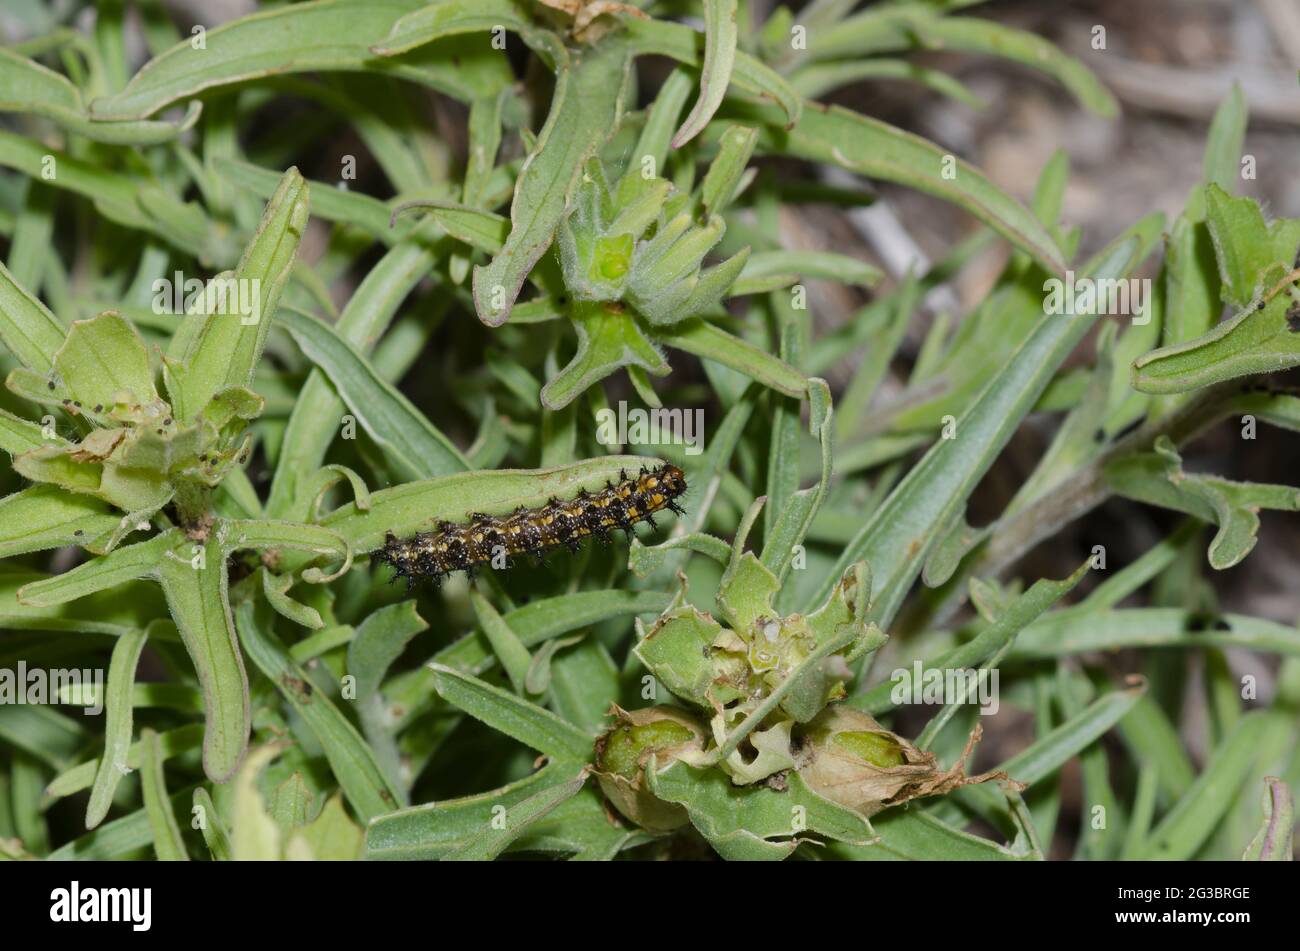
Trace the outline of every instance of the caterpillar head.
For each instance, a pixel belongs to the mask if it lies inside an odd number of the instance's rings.
[[[662,493],[671,499],[675,498],[683,494],[687,488],[685,476],[681,469],[674,465],[667,464],[658,471],[658,479]]]

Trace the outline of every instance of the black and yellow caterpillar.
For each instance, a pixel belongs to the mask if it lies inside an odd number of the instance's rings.
[[[653,470],[642,469],[634,478],[621,473],[618,483],[607,482],[605,488],[594,493],[584,490],[570,501],[552,499],[537,508],[520,507],[506,517],[474,512],[466,524],[439,522],[434,531],[419,533],[409,538],[398,538],[390,532],[376,556],[393,568],[398,578],[439,581],[456,570],[466,570],[525,555],[537,557],[560,546],[576,551],[581,540],[593,536],[606,542],[614,529],[629,531],[641,520],[655,526],[653,514],[665,510],[682,513],[676,501],[688,488],[682,470],[668,463]]]

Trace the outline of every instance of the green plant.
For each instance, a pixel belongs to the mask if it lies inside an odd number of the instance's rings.
[[[1300,430],[1300,398],[1248,378],[1295,365],[1293,281],[1300,221],[1266,222],[1255,202],[1231,194],[1247,114],[1234,91],[1211,129],[1204,179],[1173,223],[1146,216],[1081,264],[1069,290],[1133,278],[1168,232],[1146,319],[1099,330],[1090,367],[1064,366],[1098,320],[1075,307],[1045,315],[1044,294],[1075,257],[1080,235],[1060,223],[1066,157],[1046,165],[1029,209],[936,145],[816,97],[864,77],[904,78],[976,106],[955,78],[911,63],[910,50],[939,46],[1033,64],[1101,116],[1116,106],[1087,69],[1036,36],[952,12],[959,2],[813,3],[754,24],[747,3],[704,0],[705,35],[675,20],[699,4],[596,5],[522,0],[324,0],[281,6],[184,38],[153,0],[136,3],[151,60],[127,75],[124,5],[100,3],[91,36],[31,14],[31,40],[1,50],[0,227],[9,244],[0,275],[0,446],[13,464],[0,472],[0,668],[108,667],[106,682],[58,686],[54,704],[0,705],[0,851],[18,857],[492,858],[510,849],[598,858],[646,855],[700,838],[724,858],[838,857],[1042,858],[1058,832],[1063,764],[1078,757],[1084,785],[1077,854],[1090,858],[1290,857],[1288,785],[1299,779],[1300,634],[1292,626],[1218,611],[1203,573],[1204,524],[1210,569],[1237,565],[1253,548],[1261,510],[1300,508],[1299,490],[1184,472],[1178,451],[1212,424],[1240,416]],[[684,468],[691,490],[671,530],[477,577],[407,592],[371,560],[385,539],[577,494],[665,460]],[[925,274],[911,274],[831,332],[814,336],[803,280],[873,288],[883,275],[850,255],[782,248],[781,208],[870,203],[871,194],[776,173],[780,160],[826,165],[921,190],[970,212],[983,229]],[[1064,580],[1004,578],[1023,553],[1116,494],[1189,516],[1130,565],[1095,556]],[[898,398],[880,390],[921,294],[997,239],[1013,250],[993,290],[957,327],[936,321]],[[970,527],[966,501],[1032,411],[1064,416],[1032,475],[993,523]],[[979,731],[970,695],[997,674],[1006,703],[1033,712],[1035,740],[982,776],[964,773]],[[872,668],[886,641],[900,669],[978,671],[910,740],[896,731],[897,685]],[[614,393],[646,410],[707,408],[708,447],[698,456],[653,424],[609,446],[593,424]],[[340,125],[361,144],[390,198],[350,189],[357,157],[341,154],[339,181],[307,181],[295,166],[334,141]],[[1197,771],[1173,724],[1192,655],[1204,658],[1209,760]],[[1283,656],[1273,705],[1246,711],[1224,650]],[[463,156],[419,109],[432,95],[467,107]],[[1123,648],[1142,650],[1143,679],[1120,685],[1096,657]],[[262,110],[301,99],[311,110],[267,129]],[[527,47],[522,83],[498,40],[508,32]],[[651,55],[674,63],[657,87],[634,67]],[[852,367],[837,402],[822,373]],[[1116,767],[1100,742],[1113,729],[1122,743]],[[193,294],[172,276],[212,274]]]

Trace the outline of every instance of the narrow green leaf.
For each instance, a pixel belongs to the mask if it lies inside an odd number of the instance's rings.
[[[232,858],[232,848],[229,837],[219,814],[207,790],[200,785],[193,790],[193,806],[203,818],[200,828],[213,860],[228,861]]]
[[[491,644],[494,653],[504,669],[515,692],[522,696],[525,692],[525,683],[532,661],[532,657],[517,635],[475,584],[470,586],[470,602],[479,625]]]
[[[1213,646],[1234,647],[1293,655],[1300,654],[1300,629],[1246,614],[1223,614],[1208,622],[1196,612],[1178,608],[1126,608],[1103,611],[1071,609],[1054,612],[1031,625],[1019,636],[1011,656],[1016,659],[1042,658],[1140,648]]]
[[[1266,777],[1262,805],[1264,816],[1263,823],[1243,854],[1243,861],[1288,861],[1292,860],[1295,819],[1292,797],[1288,784],[1275,777]]]
[[[731,547],[725,540],[703,533],[691,533],[674,537],[654,546],[643,545],[638,539],[633,539],[629,556],[629,568],[639,577],[645,578],[660,571],[668,564],[667,557],[670,552],[683,549],[708,556],[720,565],[725,566],[730,562]]]
[[[389,35],[371,49],[380,56],[393,56],[407,52],[447,36],[462,36],[467,33],[487,32],[498,26],[510,30],[531,39],[542,30],[533,25],[526,5],[516,0],[448,0],[419,7],[394,22]]]
[[[157,859],[161,861],[183,861],[188,859],[177,822],[165,784],[162,758],[159,751],[157,734],[151,729],[145,728],[141,735],[142,750],[141,781],[145,811],[148,817]]]
[[[13,748],[24,751],[33,757],[57,770],[64,769],[73,756],[84,746],[88,738],[87,731],[78,721],[47,706],[7,703],[0,706],[0,738]]]
[[[346,191],[315,180],[308,180],[311,213],[314,218],[348,224],[361,228],[377,240],[392,245],[410,237],[414,226],[409,222],[392,222],[392,210],[387,203],[359,192]],[[281,175],[248,162],[218,156],[212,163],[216,173],[226,180],[267,201],[274,196],[279,186]]]
[[[356,697],[362,701],[373,696],[378,697],[380,685],[389,668],[401,655],[410,639],[416,634],[427,629],[428,625],[419,614],[414,600],[407,600],[377,609],[360,624],[348,644],[347,669],[356,679]]]
[[[1053,773],[1067,760],[1089,745],[1122,719],[1143,695],[1146,689],[1145,681],[1121,690],[1112,691],[1103,695],[1075,716],[1068,719],[1046,735],[1015,755],[999,764],[997,769],[1006,771],[1012,778],[1030,785]]]
[[[1040,579],[1002,611],[996,619],[970,640],[925,662],[922,670],[945,670],[973,668],[1001,654],[1014,643],[1021,633],[1076,586],[1089,569],[1086,563],[1070,576],[1062,580]],[[886,712],[896,706],[892,696],[897,691],[902,695],[911,695],[913,670],[903,682],[886,681],[850,699],[849,704],[875,714]]]
[[[727,102],[719,114],[727,118],[760,126],[760,151],[833,164],[866,176],[905,185],[961,206],[1039,262],[1052,275],[1062,275],[1065,267],[1061,252],[1042,224],[1028,210],[990,182],[981,172],[927,141],[882,122],[839,107],[809,103],[796,127],[784,132],[780,114],[774,108]]]
[[[321,371],[313,370],[299,394],[285,432],[266,508],[270,517],[307,519],[313,499],[302,486],[320,466],[333,439],[339,434],[345,406]],[[389,326],[404,300],[429,271],[436,259],[431,249],[420,242],[402,242],[383,256],[367,274],[349,300],[333,329],[358,352],[368,352]]]
[[[1176,727],[1165,713],[1158,699],[1148,694],[1143,696],[1119,725],[1120,737],[1134,759],[1151,766],[1157,774],[1156,780],[1158,801],[1165,807],[1180,799],[1190,788],[1195,779],[1195,770]],[[1145,843],[1152,816],[1148,816],[1139,846]]]
[[[710,121],[726,94],[737,53],[738,36],[736,0],[704,0],[706,44],[700,72],[700,94],[695,106],[675,135],[671,143],[672,147],[679,148],[699,134]]]
[[[378,817],[369,824],[366,833],[367,858],[384,859],[438,858],[467,845],[489,827],[502,808],[506,810],[570,777],[567,764],[552,763],[522,779],[487,793],[415,806]]]
[[[28,113],[45,117],[67,130],[97,141],[114,144],[146,145],[157,144],[174,139],[193,125],[199,111],[197,102],[179,125],[167,122],[93,122],[86,111],[80,91],[65,77],[10,49],[0,49],[0,111]]]
[[[488,326],[501,326],[508,318],[525,279],[551,242],[584,162],[611,135],[622,111],[630,61],[622,44],[608,43],[586,48],[570,65],[560,69],[548,117],[518,179],[511,208],[511,231],[501,251],[486,265],[473,268],[473,296],[478,317]]]
[[[60,486],[47,484],[33,486],[0,499],[0,558],[69,545],[86,545],[117,527],[121,517],[104,502],[91,496],[69,492]]]
[[[393,211],[391,221],[396,221],[396,216],[409,210],[424,210],[448,234],[471,247],[493,254],[499,253],[503,248],[511,230],[511,223],[509,219],[495,213],[444,200],[415,200],[399,204]]]
[[[924,45],[994,55],[1027,65],[1056,79],[1086,108],[1098,115],[1109,118],[1118,115],[1119,107],[1114,97],[1084,64],[1067,55],[1049,41],[1034,33],[1013,28],[989,19],[947,16],[933,17],[918,17],[909,24]]]
[[[1205,768],[1186,795],[1165,815],[1150,835],[1142,858],[1149,860],[1187,860],[1193,858],[1226,812],[1254,767],[1257,754],[1256,740],[1266,721],[1259,714],[1248,714],[1241,719],[1233,730],[1222,739]]]
[[[532,647],[580,628],[627,615],[658,614],[668,606],[672,597],[665,592],[653,591],[639,592],[620,590],[606,590],[574,593],[535,601],[502,615],[526,647]],[[475,631],[437,653],[432,660],[468,673],[482,674],[495,663],[495,656],[485,634]],[[404,709],[408,718],[427,706],[433,687],[432,675],[427,666],[392,678],[386,685],[386,693],[392,702]],[[606,705],[599,711],[603,715]]]
[[[1248,119],[1248,107],[1240,85],[1235,82],[1216,110],[1208,134],[1203,163],[1202,179],[1207,183],[1214,183],[1226,191],[1231,191],[1239,178],[1239,162],[1242,154]]]
[[[357,701],[357,711],[363,733],[374,751],[376,761],[389,777],[390,787],[400,793],[404,793],[402,758],[395,737],[393,710],[381,691],[381,683],[389,668],[401,655],[413,637],[429,627],[417,611],[413,599],[378,608],[363,620],[347,643],[346,670],[355,680],[352,696]],[[301,662],[299,649],[303,641],[289,651],[294,660]],[[405,807],[410,800],[403,794],[398,802]]]
[[[875,287],[883,277],[883,273],[877,268],[849,255],[825,251],[808,251],[780,250],[754,253],[749,256],[741,275],[742,280],[788,274],[805,278],[822,279],[866,287]]]
[[[51,371],[55,354],[63,344],[65,331],[58,321],[38,299],[19,285],[4,265],[0,262],[0,341],[24,366],[41,373]]]
[[[594,735],[603,729],[611,698],[617,697],[620,689],[618,669],[608,651],[598,638],[587,636],[574,646],[557,652],[551,662],[549,683],[553,708],[561,717]]]
[[[1157,792],[1159,787],[1159,768],[1153,764],[1144,762],[1138,774],[1138,781],[1130,814],[1130,820],[1120,858],[1127,861],[1136,860],[1142,851],[1155,812]]]
[[[590,759],[593,751],[592,738],[580,730],[549,711],[471,676],[441,664],[432,663],[427,666],[432,671],[435,688],[443,699],[470,715],[531,748],[558,760],[581,763]]]
[[[893,79],[913,82],[949,98],[971,109],[980,110],[987,108],[988,104],[965,86],[961,81],[938,69],[929,68],[903,59],[878,58],[807,64],[789,75],[790,84],[797,93],[809,99],[819,99],[834,89],[866,79]]]
[[[88,760],[66,770],[55,777],[46,788],[46,794],[53,799],[63,798],[93,787],[101,762],[94,760]],[[200,747],[203,739],[203,728],[201,724],[193,723],[158,734],[158,751],[163,761]],[[143,745],[138,741],[129,745],[122,765],[129,770],[139,769],[142,761]]]
[[[52,852],[48,858],[58,861],[86,859],[97,860],[118,858],[149,846],[152,840],[152,833],[148,814],[143,809],[106,823]],[[191,804],[193,787],[188,787],[170,797],[171,810],[188,810]]]
[[[231,616],[225,552],[215,537],[200,545],[185,539],[163,551],[154,569],[183,642],[199,676],[204,698],[205,728],[203,759],[205,772],[214,782],[225,782],[234,774],[245,752],[251,728],[248,683]]]
[[[184,534],[173,528],[144,542],[117,549],[108,554],[88,561],[62,574],[28,583],[17,591],[18,602],[29,607],[41,608],[64,603],[153,574],[166,557],[166,553],[184,544]]]
[[[128,769],[127,759],[132,735],[132,712],[131,691],[140,654],[147,639],[147,631],[138,631],[122,636],[114,646],[109,666],[107,689],[104,699],[105,719],[105,749],[96,772],[85,816],[86,829],[93,829],[104,819],[111,805],[118,783]],[[159,769],[162,758],[157,735],[147,730],[149,737],[142,754],[155,760],[154,767]]]
[[[872,619],[883,625],[889,624],[929,553],[1026,414],[1030,412],[1052,376],[1092,324],[1090,319],[1067,315],[1043,317],[1031,334],[956,421],[956,438],[938,440],[865,523],[809,604],[826,600],[832,583],[853,563],[863,559],[871,565],[876,582]],[[1082,272],[1099,279],[1118,279],[1141,260],[1143,244],[1138,235],[1125,234],[1102,251]]]
[[[588,776],[584,769],[575,778],[549,786],[508,809],[503,817],[499,826],[491,824],[469,842],[444,857],[448,860],[467,861],[488,861],[495,858],[532,825],[553,811],[564,802],[579,794]]]
[[[802,399],[807,392],[808,380],[793,367],[776,357],[748,342],[732,335],[703,319],[695,318],[670,326],[653,328],[651,335],[654,340],[733,369],[758,382],[787,396]]]
[[[33,179],[86,197],[104,217],[129,227],[146,231],[208,264],[227,265],[236,255],[228,230],[216,227],[199,205],[182,201],[152,179],[111,171],[92,161],[75,157],[37,141],[0,129],[0,165],[14,168]],[[0,280],[0,294],[4,294],[11,280]],[[46,179],[50,167],[56,170],[55,177]],[[43,372],[47,368],[34,363],[29,365]],[[11,301],[0,299],[6,310]]]
[[[231,278],[235,283],[226,293],[225,306],[215,308],[216,312],[187,315],[184,323],[190,323],[188,345],[181,359],[185,367],[179,392],[170,392],[178,418],[193,419],[221,389],[231,386],[250,386],[282,291],[287,280],[308,218],[307,185],[295,167],[284,174],[274,197],[268,202],[261,222]]]
[[[699,34],[689,26],[658,19],[627,18],[624,22],[626,40],[637,55],[655,54],[669,57],[688,67],[702,68],[704,61],[698,44]],[[783,126],[790,128],[800,121],[803,105],[800,98],[781,75],[748,53],[736,50],[731,68],[731,84],[749,94],[778,104],[784,114]]]
[[[656,176],[663,169],[678,117],[692,88],[691,79],[685,70],[677,68],[669,74],[657,91],[654,101],[650,106],[636,146],[629,162],[629,168],[646,169]]]
[[[422,5],[418,0],[369,0],[361,5],[348,0],[319,0],[242,17],[205,32],[202,46],[188,38],[145,64],[120,93],[91,102],[91,114],[97,119],[140,119],[206,90],[283,73],[340,70],[376,70],[419,82],[466,102],[509,83],[510,69],[503,57],[489,47],[490,36],[460,41],[458,46],[432,47],[413,55],[392,60],[377,59],[369,48],[383,40],[396,20]]]
[[[327,325],[292,308],[286,308],[279,318],[304,353],[328,376],[347,406],[370,435],[385,451],[390,461],[408,478],[430,478],[470,469],[469,462],[450,440],[442,433],[395,387],[380,377],[368,361]]]
[[[400,802],[399,791],[392,787],[376,760],[372,750],[326,694],[313,685],[307,673],[295,662],[271,629],[272,615],[267,605],[246,602],[237,609],[239,637],[252,662],[294,708],[318,740],[333,773],[352,806],[364,820],[392,811]]]
[[[890,297],[868,306],[854,317],[865,324],[873,320],[883,325],[880,333],[874,335],[873,345],[863,358],[843,394],[836,420],[836,434],[841,442],[847,442],[860,434],[872,402],[906,333],[921,293],[921,281],[911,270],[904,277],[900,288]],[[845,450],[841,448],[840,462],[843,469]]]
[[[4,410],[0,410],[0,450],[8,452],[12,457],[47,444],[42,427],[38,424],[14,415]],[[56,436],[55,441],[62,444],[64,440]]]

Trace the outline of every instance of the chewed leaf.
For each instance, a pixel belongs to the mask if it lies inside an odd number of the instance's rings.
[[[1300,324],[1293,315],[1295,305],[1287,294],[1281,293],[1269,300],[1256,302],[1197,339],[1152,351],[1138,358],[1132,367],[1132,384],[1135,389],[1149,393],[1181,393],[1248,375],[1280,371],[1300,364]],[[1281,275],[1280,269],[1274,269],[1274,277]]]
[[[1259,205],[1251,199],[1231,196],[1215,183],[1206,187],[1206,221],[1216,252],[1222,284],[1221,292],[1225,302],[1236,308],[1245,308],[1266,290],[1267,275],[1277,266],[1288,270],[1295,261],[1297,244],[1300,244],[1300,219],[1280,219],[1266,224]]]
[[[1105,467],[1105,477],[1109,485],[1121,495],[1190,514],[1218,525],[1219,529],[1209,547],[1208,556],[1211,566],[1220,570],[1233,566],[1246,557],[1257,542],[1260,508],[1300,511],[1300,490],[1290,486],[1242,482],[1183,472],[1180,456],[1166,437],[1160,437],[1153,452],[1119,457]]]
[[[108,407],[118,403],[148,404],[157,398],[148,354],[144,342],[131,324],[118,313],[107,312],[91,319],[74,323],[54,360],[54,368],[75,398],[85,407],[103,406]]]
[[[676,695],[706,708],[709,704],[709,689],[717,673],[709,655],[723,628],[712,617],[686,605],[663,615],[647,635],[633,648],[636,655],[664,686]]]

